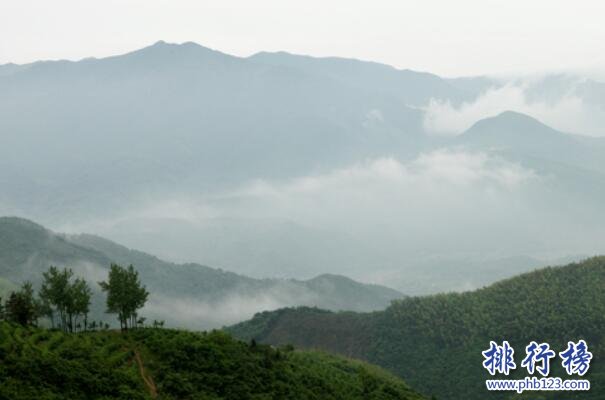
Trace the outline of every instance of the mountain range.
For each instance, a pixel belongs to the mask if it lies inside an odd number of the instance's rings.
[[[603,252],[605,183],[605,140],[556,129],[523,112],[550,110],[569,102],[579,114],[597,115],[602,107],[604,83],[573,76],[553,75],[522,82],[485,77],[447,78],[360,60],[263,52],[247,57],[236,57],[192,43],[174,44],[159,42],[145,48],[110,58],[0,65],[0,215],[15,215],[39,222],[56,231],[71,233],[89,232],[180,264],[188,262],[217,266],[258,279],[269,277],[305,280],[324,273],[349,276],[353,279],[387,284],[408,295],[475,288],[546,263],[555,263]],[[427,128],[432,117],[469,112],[473,123],[456,135],[439,135]],[[525,97],[516,111],[488,113],[481,105],[494,94],[511,89]],[[572,120],[548,118],[565,127],[573,126]]]
[[[77,235],[67,235],[54,233],[30,221],[17,218],[1,217],[0,223],[0,289],[6,294],[25,281],[32,281],[37,287],[41,282],[43,273],[52,265],[73,270],[75,275],[85,278],[93,289],[94,297],[91,319],[113,322],[114,317],[104,313],[104,299],[97,282],[105,280],[111,263],[135,266],[151,295],[147,306],[143,312],[149,320],[165,320],[169,326],[201,329],[216,328],[243,320],[262,310],[298,305],[316,306],[336,310],[372,311],[384,308],[393,300],[404,296],[399,292],[382,286],[359,283],[343,276],[324,274],[305,281],[290,279],[256,279],[197,264],[177,264],[166,262],[148,254],[127,248],[97,236],[83,234]]]

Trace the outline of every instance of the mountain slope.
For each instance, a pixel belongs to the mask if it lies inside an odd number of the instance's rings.
[[[602,253],[605,192],[605,150],[597,139],[564,136],[526,119],[519,122],[509,114],[481,122],[459,138],[435,138],[424,135],[425,102],[432,97],[456,103],[467,102],[495,82],[483,78],[451,79],[355,60],[263,53],[247,58],[235,57],[191,43],[177,45],[161,42],[137,51],[108,58],[34,63],[22,66],[7,65],[0,68],[0,215],[21,215],[57,230],[92,232],[174,262],[196,261],[253,277],[292,277],[303,279],[326,272],[385,282],[393,276],[398,290],[420,293],[476,287],[535,265],[531,262],[512,263],[492,278],[491,271],[479,270],[481,264],[497,260],[553,260],[573,254]],[[411,177],[392,184],[383,181],[398,177],[382,167],[384,160]],[[481,153],[468,158],[465,150],[450,156],[434,152],[459,146]],[[463,161],[485,164],[464,169],[464,176],[481,178],[459,180],[456,172]],[[330,188],[336,197],[350,190],[345,201],[330,199]],[[369,168],[369,177],[347,177],[351,170],[363,174]],[[491,162],[492,153],[503,159],[503,163]],[[355,224],[359,216],[368,216],[368,222]],[[434,184],[434,172],[446,181]],[[327,184],[319,191],[318,180]]]
[[[259,314],[253,320],[229,328],[234,335],[277,345],[288,343],[303,347],[324,349],[369,361],[385,367],[425,393],[433,394],[442,399],[462,399],[507,398],[505,393],[488,393],[485,389],[484,380],[490,376],[482,367],[482,351],[489,347],[489,340],[499,341],[508,340],[518,350],[515,354],[519,357],[526,345],[533,340],[546,342],[559,351],[564,349],[568,341],[586,340],[595,356],[588,376],[595,389],[588,393],[576,394],[566,392],[542,394],[547,398],[574,398],[601,399],[603,394],[602,387],[605,382],[605,297],[602,292],[605,285],[605,257],[597,257],[563,267],[547,268],[515,277],[476,291],[409,298],[396,302],[385,311],[365,314],[349,313],[337,313],[307,308],[282,310]],[[560,365],[556,363],[551,376],[563,376]],[[512,377],[524,377],[527,371],[519,368]]]
[[[527,115],[514,112],[505,112],[497,116],[479,121],[466,132],[456,139],[455,144],[476,151],[482,151],[516,163],[531,172],[537,177],[526,203],[536,209],[533,215],[538,215],[544,210],[550,215],[551,227],[558,220],[567,220],[566,225],[570,226],[581,220],[584,231],[590,226],[602,226],[602,206],[605,202],[605,139],[570,134],[558,131]],[[556,217],[562,210],[566,210],[564,218]],[[596,246],[594,252],[601,252],[600,248]],[[571,210],[568,204],[576,204]],[[575,237],[582,236],[581,230]],[[584,242],[588,241],[591,237],[585,237]]]
[[[219,265],[223,268],[244,275],[257,278],[268,277],[284,278],[289,277],[304,279],[327,272],[345,273],[350,274],[364,269],[369,265],[382,263],[384,259],[383,254],[350,233],[332,229],[323,229],[306,224],[275,218],[262,219],[257,217],[237,218],[206,218],[202,221],[190,220],[183,218],[133,218],[124,220],[98,233],[104,237],[109,237],[114,241],[156,255],[160,258],[180,263],[190,261],[198,262],[208,265]],[[335,266],[346,266],[336,271]]]
[[[472,148],[491,149],[498,151],[513,159],[536,159],[564,164],[570,167],[580,167],[594,172],[605,173],[605,160],[602,156],[605,152],[605,139],[568,134],[556,130],[527,115],[515,112],[509,111],[493,117],[484,119],[477,122],[457,139],[457,144],[466,145]]]
[[[374,366],[316,352],[301,352],[239,342],[220,332],[205,333],[152,329],[141,329],[122,335],[116,332],[94,332],[70,335],[61,332],[19,327],[0,322],[0,397],[14,400],[37,399],[190,399],[334,399],[419,400],[423,398],[397,378]]]
[[[369,92],[380,91],[405,104],[417,107],[425,106],[432,99],[448,100],[455,105],[463,101],[471,101],[479,93],[469,88],[460,88],[450,84],[448,80],[443,79],[436,75],[408,70],[399,70],[390,66],[378,63],[337,57],[328,57],[322,58],[292,54],[285,52],[259,52],[248,59],[262,64],[294,68],[301,70],[314,75],[324,76],[343,83],[349,86],[360,88]]]
[[[100,296],[96,282],[105,279],[109,266],[113,262],[125,265],[134,264],[151,293],[149,304],[143,312],[150,318],[164,319],[173,326],[204,327],[218,327],[248,318],[258,311],[296,305],[314,305],[336,310],[352,310],[365,311],[384,308],[394,299],[402,297],[401,293],[385,287],[362,284],[340,276],[323,276],[307,281],[280,279],[255,279],[233,273],[196,264],[173,264],[144,253],[126,248],[105,239],[90,235],[62,235],[56,234],[30,221],[17,218],[0,217],[0,277],[16,284],[28,280],[39,283],[43,272],[51,265],[72,268],[76,274],[84,276]],[[103,314],[102,297],[93,302],[98,306],[93,312],[93,318],[109,318]]]
[[[379,91],[368,92],[327,77],[284,66],[275,66],[224,54],[193,43],[178,45],[159,42],[146,48],[119,56],[74,62],[66,61],[40,62],[19,68],[8,68],[12,73],[0,74],[0,130],[4,134],[0,158],[27,177],[21,184],[30,195],[29,200],[16,191],[6,193],[10,205],[24,208],[28,215],[61,216],[68,208],[71,216],[98,213],[99,205],[120,210],[126,202],[166,191],[187,191],[221,187],[258,177],[283,178],[343,165],[386,151],[399,153],[413,151],[418,140],[422,139],[422,113],[396,101]],[[11,177],[0,169],[0,182]],[[26,163],[15,154],[30,154]]]

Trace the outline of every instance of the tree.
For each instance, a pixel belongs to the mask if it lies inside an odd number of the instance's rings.
[[[31,325],[36,325],[38,314],[38,307],[34,297],[33,287],[30,282],[25,282],[19,291],[11,293],[6,303],[6,319],[24,326]]]
[[[55,326],[54,316],[56,311],[59,315],[61,326],[64,331],[68,331],[68,322],[66,310],[68,301],[68,295],[70,280],[73,275],[71,269],[64,269],[61,272],[57,267],[51,266],[48,271],[43,273],[44,280],[40,290],[39,295],[43,303],[51,305],[46,311],[45,315],[47,315],[51,321],[52,326]]]
[[[55,327],[55,313],[59,316],[62,329],[65,331],[73,332],[78,325],[78,320],[82,315],[86,323],[92,292],[87,283],[82,278],[77,278],[72,282],[73,274],[71,269],[64,268],[62,271],[52,265],[48,271],[43,274],[44,280],[39,294],[42,306],[43,314],[50,318],[52,326]]]
[[[141,283],[137,272],[132,265],[125,268],[116,264],[111,264],[108,281],[98,282],[103,291],[107,292],[107,308],[106,312],[118,314],[121,330],[126,330],[130,327],[136,327],[137,317],[137,310],[143,307],[147,300],[149,294],[146,289]]]
[[[69,316],[71,324],[71,330],[75,327],[82,326],[78,320],[82,315],[84,319],[84,326],[86,330],[91,297],[92,293],[91,289],[83,279],[77,278],[69,287],[68,294],[69,300],[67,309],[67,313]]]

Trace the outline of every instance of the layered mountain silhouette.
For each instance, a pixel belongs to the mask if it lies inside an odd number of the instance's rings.
[[[5,293],[28,280],[39,286],[43,274],[52,264],[61,268],[71,268],[75,274],[88,280],[95,293],[94,308],[90,319],[114,320],[113,316],[104,315],[103,300],[97,282],[105,280],[111,263],[126,265],[133,264],[139,272],[142,281],[151,293],[148,306],[143,313],[149,318],[165,320],[169,325],[193,328],[215,328],[247,318],[259,311],[294,305],[310,305],[336,310],[370,311],[384,308],[393,300],[403,296],[400,292],[386,287],[359,283],[343,276],[325,274],[306,281],[287,279],[255,279],[230,272],[197,264],[175,264],[163,261],[151,255],[124,247],[94,235],[66,235],[54,233],[33,222],[18,218],[0,217],[0,287]]]
[[[527,115],[508,111],[476,122],[469,130],[455,137],[434,137],[425,132],[426,107],[434,100],[458,107],[473,101],[502,82],[485,77],[447,79],[431,74],[393,68],[382,64],[342,58],[319,58],[283,53],[259,53],[247,58],[233,56],[192,43],[177,44],[161,42],[121,56],[75,61],[45,61],[24,65],[0,65],[0,215],[17,215],[37,221],[57,231],[91,232],[171,261],[218,265],[250,277],[291,277],[303,279],[326,272],[350,276],[357,279],[390,282],[404,293],[423,293],[477,287],[552,260],[600,252],[604,224],[602,206],[605,196],[605,140],[568,134],[549,127]],[[531,85],[527,92],[531,101],[550,101],[571,92],[592,106],[600,106],[603,86],[600,82],[556,76]],[[376,174],[389,179],[387,170],[371,170],[377,165],[398,165],[411,179],[376,183]],[[364,226],[352,228],[343,223],[373,213],[393,216],[393,226],[373,219]],[[359,199],[374,201],[367,209],[352,209],[348,216],[332,217]],[[332,197],[304,197],[321,182]],[[349,190],[351,195],[329,208],[330,199]],[[454,176],[462,161],[479,162],[477,166],[462,165],[462,175]],[[476,175],[481,179],[464,181],[464,186],[450,181]],[[446,170],[445,182],[434,176]]]
[[[301,69],[261,63],[228,55],[191,43],[176,45],[159,42],[154,45],[128,54],[101,59],[87,59],[77,62],[62,61],[42,62],[10,69],[0,76],[0,128],[3,132],[2,161],[30,179],[21,183],[29,192],[47,196],[46,209],[73,202],[69,195],[75,187],[88,194],[71,212],[85,211],[95,197],[115,205],[139,192],[153,193],[159,190],[181,190],[192,186],[202,189],[258,177],[284,177],[344,164],[388,150],[402,152],[421,137],[421,113],[391,99],[379,90],[370,93],[327,76],[310,74]],[[27,154],[27,163],[18,155]],[[127,194],[119,187],[130,187]]]

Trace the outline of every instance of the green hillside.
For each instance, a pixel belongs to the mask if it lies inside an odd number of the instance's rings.
[[[444,294],[426,297],[414,297],[397,301],[385,311],[370,313],[336,313],[309,308],[287,309],[257,315],[251,321],[234,326],[229,331],[240,337],[278,345],[289,343],[306,348],[319,348],[372,362],[388,369],[404,379],[420,391],[434,395],[440,399],[517,398],[509,393],[488,393],[483,382],[491,376],[483,369],[481,352],[489,347],[489,341],[509,341],[517,351],[517,366],[526,345],[533,340],[550,343],[551,347],[558,351],[565,349],[568,341],[586,340],[594,356],[589,372],[584,376],[592,382],[591,392],[541,392],[542,398],[563,399],[604,399],[605,392],[605,257],[596,257],[563,267],[550,267],[515,277],[473,292]],[[558,361],[552,363],[552,376],[566,377]],[[519,367],[513,377],[525,377],[528,371]]]
[[[298,352],[289,348],[275,349],[264,345],[248,344],[233,339],[223,332],[199,333],[151,328],[135,330],[125,334],[109,331],[72,334],[0,323],[0,399],[70,399],[231,399],[235,400],[256,399],[383,399],[422,400],[421,396],[410,389],[400,380],[380,369],[363,363],[317,352]]]
[[[217,328],[250,318],[256,311],[299,305],[316,306],[333,310],[345,310],[366,311],[386,308],[392,299],[404,297],[400,292],[383,286],[360,283],[342,276],[324,275],[305,281],[289,279],[257,279],[198,264],[178,264],[167,262],[148,254],[128,248],[93,235],[64,235],[53,232],[29,220],[11,217],[0,217],[0,297],[5,286],[10,290],[9,283],[3,284],[3,279],[18,286],[27,280],[38,286],[43,273],[52,265],[71,268],[75,274],[90,282],[95,298],[91,312],[91,319],[105,319],[104,308],[93,306],[102,303],[97,282],[104,279],[111,263],[134,264],[152,294],[145,315],[150,319],[165,320],[169,326],[193,329],[208,329]],[[191,309],[210,311],[199,312],[194,319],[191,315]]]

